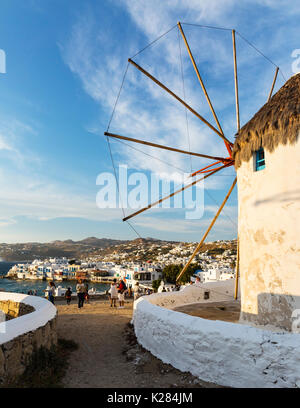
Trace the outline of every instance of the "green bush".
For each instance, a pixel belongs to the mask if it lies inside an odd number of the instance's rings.
[[[169,265],[164,268],[162,274],[163,274],[163,278],[166,282],[175,284],[176,283],[176,279],[179,274],[183,268],[183,264],[177,265],[172,264],[174,265]],[[198,265],[189,265],[189,266],[183,275],[180,279],[181,283],[185,283],[189,282],[191,277],[199,267]]]
[[[159,285],[160,287],[161,279],[159,279],[157,280],[152,281],[152,288],[153,288],[155,292],[157,292]]]

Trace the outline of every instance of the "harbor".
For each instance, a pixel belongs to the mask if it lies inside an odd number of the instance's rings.
[[[163,265],[159,264],[125,262],[121,264],[110,262],[104,262],[70,261],[65,258],[52,258],[41,261],[37,259],[29,263],[15,263],[2,275],[4,279],[9,280],[17,281],[28,287],[28,282],[33,282],[40,287],[44,287],[48,280],[54,282],[56,286],[74,286],[79,279],[92,285],[96,292],[98,284],[99,287],[106,287],[112,283],[114,279],[123,279],[129,287],[133,287],[136,282],[148,287],[152,287],[152,281],[162,278],[162,269]]]
[[[23,293],[27,294],[29,291],[33,292],[36,290],[38,296],[45,296],[45,290],[49,282],[41,280],[23,279],[7,278],[6,276],[9,270],[15,263],[0,262],[0,290],[3,291],[8,292]],[[105,293],[108,289],[109,285],[104,282],[94,282],[89,284],[90,289],[96,291],[97,295],[101,293]],[[71,287],[72,292],[76,294],[76,283],[78,283],[74,280],[72,281],[56,282],[56,286],[66,287]]]

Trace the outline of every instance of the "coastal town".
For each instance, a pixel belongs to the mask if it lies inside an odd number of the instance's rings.
[[[10,269],[5,277],[20,280],[44,280],[61,282],[82,279],[92,282],[109,283],[115,278],[122,278],[126,280],[129,286],[133,286],[137,281],[142,285],[152,288],[152,282],[163,279],[163,269],[169,265],[181,265],[186,263],[195,248],[196,243],[167,243],[161,246],[157,243],[145,240],[136,240],[131,243],[120,244],[117,250],[114,246],[106,255],[101,255],[101,251],[96,255],[77,260],[69,260],[65,257],[55,257],[42,260],[38,258],[31,262],[17,263]],[[235,278],[236,249],[234,241],[218,241],[213,243],[206,243],[207,249],[197,255],[193,264],[197,267],[193,278],[199,275],[201,282],[208,282]]]

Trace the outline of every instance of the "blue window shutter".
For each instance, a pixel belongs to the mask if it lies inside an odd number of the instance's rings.
[[[265,149],[261,148],[259,150],[255,152],[255,169],[256,171],[263,170],[265,167],[265,157],[264,150]]]

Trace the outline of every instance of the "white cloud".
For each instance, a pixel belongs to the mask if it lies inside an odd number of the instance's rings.
[[[2,135],[0,133],[0,150],[14,151],[14,148],[5,140],[6,138]]]
[[[0,160],[0,191],[1,209],[0,226],[5,227],[16,223],[16,217],[22,216],[42,220],[64,217],[75,217],[98,221],[120,219],[120,210],[100,210],[96,205],[96,191],[88,195],[76,192],[76,185],[68,186],[62,182],[52,180],[44,166],[43,160],[29,147],[24,143],[25,135],[38,135],[37,131],[31,125],[22,122],[15,118],[6,118],[0,117],[0,156],[6,160]]]
[[[75,217],[98,221],[120,219],[120,209],[99,209],[96,205],[96,199],[92,195],[88,196],[82,194],[80,195],[60,184],[51,184],[49,180],[46,180],[41,177],[34,179],[31,177],[13,174],[0,175],[1,188],[0,192],[1,208],[1,216],[8,220],[18,216],[24,216],[41,220],[63,217],[71,218]],[[11,176],[14,180],[14,183],[11,182]]]

